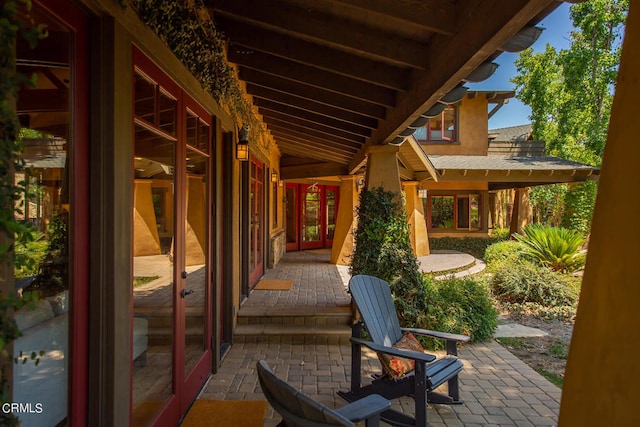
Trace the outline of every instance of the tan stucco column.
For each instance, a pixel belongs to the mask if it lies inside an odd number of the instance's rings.
[[[337,215],[335,232],[333,241],[330,261],[332,264],[349,265],[354,243],[354,236],[353,232],[357,226],[357,222],[356,209],[359,201],[356,183],[358,177],[353,175],[341,177],[340,197]]]
[[[133,246],[134,256],[140,256],[157,255],[161,254],[161,250],[155,214],[152,197],[152,181],[148,180],[134,180],[134,211]]]
[[[398,165],[397,154],[399,150],[399,146],[393,145],[376,145],[368,148],[367,153],[367,157],[366,188],[371,189],[377,187],[381,187],[387,191],[395,192],[401,200],[402,195],[402,190],[400,182],[400,178]]]
[[[640,128],[636,107],[640,94],[640,57],[637,53],[640,42],[640,4],[630,1],[630,9],[605,150],[591,232],[589,249],[563,387],[559,421],[560,427],[605,425],[618,426],[640,425],[640,412],[637,405],[640,400],[640,365],[637,358],[640,353],[640,317],[638,313],[640,290],[638,275],[640,231],[638,224],[640,199],[629,190],[640,185],[637,164],[640,154],[640,146],[637,142]]]
[[[522,233],[522,229],[528,224],[532,222],[533,216],[529,198],[529,188],[519,188],[515,190],[515,193],[510,228],[510,234],[517,233]]]
[[[430,250],[423,205],[421,200],[418,196],[418,187],[419,183],[415,181],[410,181],[401,183],[405,193],[406,203],[407,220],[410,230],[410,234],[411,244],[415,254],[417,257],[430,255]]]

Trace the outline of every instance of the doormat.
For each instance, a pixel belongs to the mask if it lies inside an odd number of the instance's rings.
[[[267,402],[263,400],[196,400],[188,412],[180,427],[199,427],[203,426],[216,427],[262,427],[264,423],[264,417],[267,406]]]
[[[166,402],[164,401],[141,401],[133,404],[132,419],[132,425],[135,426],[149,425],[151,421],[157,413]]]
[[[257,284],[254,289],[259,290],[290,290],[292,285],[292,280],[272,280],[264,279],[260,281]]]

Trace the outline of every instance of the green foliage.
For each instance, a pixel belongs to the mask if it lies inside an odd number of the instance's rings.
[[[501,261],[491,266],[492,275],[490,281],[493,294],[499,301],[510,304],[527,305],[531,308],[538,306],[551,308],[562,307],[568,307],[575,308],[579,294],[579,279],[571,276],[554,271],[526,261],[516,262]]]
[[[485,250],[491,245],[497,242],[508,238],[508,231],[507,234],[503,233],[488,237],[470,237],[468,236],[460,238],[454,237],[449,237],[429,238],[430,250],[452,250],[467,253],[477,258],[484,258]]]
[[[24,164],[20,157],[22,146],[18,138],[19,130],[19,124],[13,106],[13,101],[17,95],[20,85],[33,86],[33,81],[15,70],[15,54],[14,49],[16,37],[20,37],[26,40],[31,47],[35,46],[36,41],[46,35],[44,28],[36,25],[28,14],[32,4],[26,0],[18,1],[5,1],[0,9],[0,236],[0,263],[5,263],[11,261],[12,246],[10,242],[14,238],[19,241],[26,242],[31,239],[31,228],[28,224],[15,220],[15,213],[21,214],[22,207],[17,204],[25,190],[25,182],[14,182],[14,173],[23,169]]]
[[[355,244],[356,248],[352,257],[351,274],[366,274],[381,278],[390,283],[399,317],[403,326],[434,329],[446,332],[470,334],[473,340],[483,340],[490,336],[496,325],[497,315],[489,299],[486,287],[470,279],[449,279],[442,281],[437,281],[419,273],[417,261],[410,244],[410,238],[404,209],[394,193],[384,191],[381,187],[361,192],[358,210],[358,226],[355,236]],[[443,342],[430,340],[424,343],[434,349],[442,348]]]
[[[145,24],[155,32],[199,81],[205,90],[211,94],[216,100],[226,105],[239,126],[243,124],[250,125],[251,130],[261,130],[262,126],[253,113],[251,105],[244,96],[233,69],[227,62],[224,49],[225,43],[224,35],[217,30],[213,22],[209,19],[205,8],[201,0],[184,1],[162,0],[134,0],[132,4]]]
[[[555,271],[567,272],[571,272],[583,267],[587,255],[580,250],[585,241],[584,237],[577,232],[564,228],[550,227],[534,224],[530,224],[523,229],[523,235],[515,234],[514,236],[522,245],[524,254],[529,258],[544,266],[548,267]]]
[[[533,213],[533,223],[549,225],[550,226],[561,226],[564,215],[565,198],[568,188],[568,184],[554,184],[537,186],[530,189],[529,194],[530,201]]]
[[[15,250],[14,278],[19,279],[31,276],[35,276],[38,272],[38,268],[45,256],[48,244],[46,240],[43,240],[44,235],[41,233],[34,233],[33,237],[34,237],[33,241],[23,242],[16,242],[14,250]]]
[[[569,186],[565,197],[564,212],[562,220],[562,226],[581,233],[586,236],[589,233],[591,226],[598,186],[596,182],[591,181]]]
[[[425,323],[420,326],[432,330],[469,335],[474,342],[482,341],[490,338],[497,327],[497,311],[492,304],[489,291],[486,285],[471,278],[457,278],[451,277],[439,280],[424,276],[424,282],[427,292],[427,307]],[[428,348],[437,350],[443,348],[443,340],[431,339],[426,339],[425,343]]]
[[[593,165],[600,165],[606,140],[610,114],[620,58],[621,41],[629,5],[628,0],[592,0],[571,5],[571,16],[575,30],[571,34],[571,44],[568,49],[557,51],[547,44],[545,51],[536,53],[531,48],[521,52],[515,62],[518,73],[511,81],[516,84],[516,97],[532,108],[532,138],[546,141],[549,154],[566,159]],[[586,233],[589,229],[595,200],[596,183],[585,186],[559,186],[550,191],[535,189],[533,198],[534,214],[538,223],[561,225]]]
[[[363,190],[360,195],[360,202],[357,210],[358,220],[358,225],[355,236],[355,249],[351,261],[351,274],[366,274],[380,278],[390,283],[392,287],[399,280],[405,281],[411,286],[416,286],[420,282],[418,264],[410,242],[410,234],[407,224],[406,215],[400,200],[394,194],[378,187],[370,190]]]
[[[508,228],[497,228],[492,230],[490,234],[491,238],[497,240],[497,241],[506,240],[510,238],[510,229]]]
[[[504,241],[498,242],[491,245],[486,249],[484,257],[488,270],[492,272],[492,268],[503,263],[509,264],[519,262],[521,261],[523,247],[520,242],[513,240],[506,240]]]

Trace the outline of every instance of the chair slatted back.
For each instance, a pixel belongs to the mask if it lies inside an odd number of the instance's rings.
[[[402,333],[393,301],[389,284],[384,280],[374,277],[366,275],[356,275],[351,278],[349,284],[349,290],[356,305],[372,341],[378,344],[390,347],[394,344],[402,337]]]
[[[257,368],[259,380],[263,393],[273,408],[277,412],[282,416],[284,424],[288,427],[307,427],[336,426],[351,427],[355,425],[346,418],[327,407],[312,399],[275,375],[264,360],[260,360],[257,364]]]

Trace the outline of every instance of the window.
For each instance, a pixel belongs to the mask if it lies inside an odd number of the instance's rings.
[[[448,105],[439,115],[430,119],[425,126],[419,129],[414,133],[414,137],[419,141],[424,142],[447,141],[452,142],[457,140],[457,106],[453,105]]]
[[[480,194],[456,194],[454,195],[429,195],[425,202],[425,208],[428,228],[442,230],[478,230],[481,228],[480,205]]]

